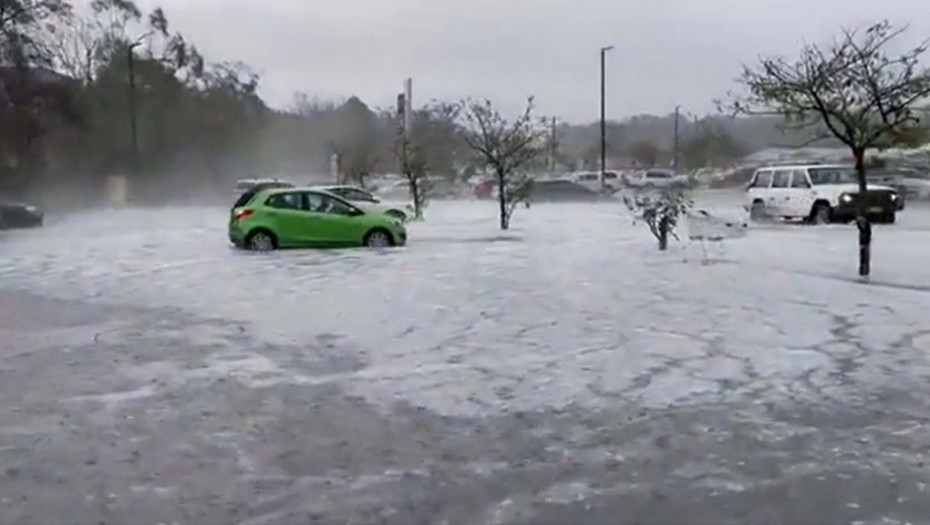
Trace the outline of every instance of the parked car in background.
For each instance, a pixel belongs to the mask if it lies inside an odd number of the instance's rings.
[[[556,179],[554,180],[538,180],[534,181],[532,191],[530,198],[530,202],[591,202],[606,198],[603,194],[588,187],[568,179]]]
[[[248,202],[258,193],[267,189],[290,188],[295,186],[291,183],[275,179],[249,179],[237,181],[236,192],[237,198],[233,205],[233,208],[244,206]]]
[[[623,181],[626,186],[641,189],[664,188],[679,184],[685,184],[687,181],[687,177],[677,175],[670,171],[660,170],[647,170],[630,176],[625,176]]]
[[[236,182],[235,195],[241,195],[250,191],[259,191],[264,189],[294,187],[293,183],[278,179],[243,179]]]
[[[485,177],[473,185],[473,192],[474,196],[479,199],[489,199],[493,197],[496,181],[494,177]]]
[[[851,167],[839,165],[799,165],[763,168],[756,171],[748,186],[748,199],[751,218],[756,221],[768,217],[779,217],[787,219],[802,219],[821,224],[837,221],[849,221],[855,218],[859,209],[863,209],[869,218],[878,222],[895,223],[901,197],[894,189],[884,186],[871,186],[864,194],[859,192],[856,175]]]
[[[905,201],[909,201],[930,200],[930,180],[913,177],[897,173],[885,173],[880,172],[873,174],[869,174],[868,179],[870,184],[878,184],[890,187],[894,189],[903,197],[900,201],[900,209],[903,209]]]
[[[396,218],[402,221],[406,221],[408,217],[406,212],[402,206],[383,204],[381,200],[371,193],[365,190],[354,186],[342,185],[324,186],[317,188],[338,196],[368,211],[375,212],[379,212]]]
[[[266,251],[282,248],[312,247],[333,248],[362,246],[375,247],[402,246],[407,243],[407,234],[402,221],[379,212],[365,210],[333,194],[314,188],[274,188],[257,192],[246,202],[231,211],[228,232],[229,239],[235,246],[257,251]]]
[[[467,197],[472,190],[467,184],[457,182],[449,177],[441,176],[426,176],[421,179],[420,187],[426,189],[428,197],[434,200]],[[379,186],[375,193],[380,198],[391,200],[401,200],[406,201],[410,199],[409,181],[405,179]]]
[[[602,189],[601,182],[601,176],[600,172],[580,172],[569,175],[569,180],[590,190],[599,193],[603,191],[607,193],[613,193],[620,189],[620,176],[615,172],[607,170],[604,174],[604,184]]]
[[[44,219],[44,214],[40,209],[35,206],[27,204],[14,202],[0,201],[0,230],[6,229],[39,227],[43,225]]]

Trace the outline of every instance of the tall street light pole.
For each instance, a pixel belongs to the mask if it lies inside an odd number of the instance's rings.
[[[612,46],[608,46],[600,49],[600,136],[601,140],[600,157],[600,184],[602,191],[605,187],[606,165],[606,150],[607,146],[606,135],[606,77],[605,73],[606,65],[606,53],[614,48]]]
[[[679,167],[679,133],[680,111],[680,106],[675,106],[674,127],[674,148],[673,167],[676,173],[676,175]]]
[[[131,166],[133,174],[136,174],[138,170],[138,160],[139,154],[136,100],[135,77],[134,50],[142,44],[143,42],[152,32],[143,35],[128,46],[127,54],[129,85],[129,92],[130,126],[132,151]]]

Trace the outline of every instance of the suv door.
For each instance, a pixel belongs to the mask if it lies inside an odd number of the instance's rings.
[[[771,214],[778,216],[786,217],[791,216],[790,209],[790,194],[791,196],[790,182],[792,170],[788,169],[776,169],[773,173],[772,182],[766,206]]]
[[[806,169],[795,169],[792,172],[788,205],[788,210],[791,217],[804,218],[810,216],[815,199],[815,193],[810,182],[808,174]]]
[[[757,200],[761,200],[767,207],[768,204],[770,188],[772,180],[772,170],[768,169],[757,170],[750,184],[748,190],[750,205]]]

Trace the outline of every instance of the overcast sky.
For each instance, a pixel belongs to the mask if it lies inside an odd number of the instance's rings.
[[[692,114],[713,111],[712,100],[732,88],[742,62],[752,61],[759,53],[793,54],[803,40],[828,40],[842,25],[861,25],[884,18],[912,26],[907,37],[916,42],[930,35],[930,12],[920,0],[549,0],[137,0],[141,8],[164,7],[174,28],[185,34],[212,60],[243,60],[262,74],[263,96],[274,107],[288,106],[297,90],[328,99],[356,95],[372,106],[391,107],[405,77],[414,77],[416,102],[484,95],[512,112],[528,95],[535,95],[540,113],[579,123],[597,119],[599,109],[599,48],[614,44],[608,59],[608,118],[620,118],[639,113],[669,113],[677,103]]]

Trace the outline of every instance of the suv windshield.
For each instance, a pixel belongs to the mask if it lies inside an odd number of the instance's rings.
[[[815,185],[836,184],[843,184],[856,183],[856,176],[852,169],[839,167],[840,168],[809,168],[811,183]]]

